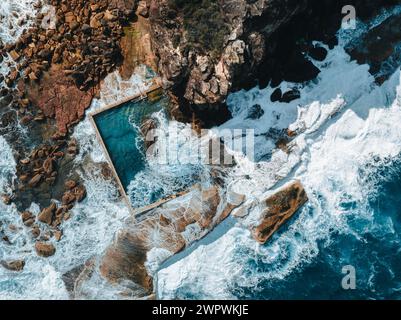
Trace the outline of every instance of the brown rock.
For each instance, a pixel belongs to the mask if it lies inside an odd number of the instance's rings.
[[[69,24],[74,21],[76,21],[76,18],[73,12],[67,12],[65,15],[65,21],[68,25]]]
[[[60,241],[62,236],[62,231],[58,230],[57,229],[54,233],[54,237],[56,241]]]
[[[13,50],[9,52],[10,55],[13,60],[15,61],[19,60],[20,56],[15,50]]]
[[[53,158],[48,158],[44,161],[43,165],[43,169],[47,175],[49,175],[54,171],[55,167],[55,162]]]
[[[21,214],[21,218],[25,226],[30,227],[35,223],[35,216],[31,213],[32,212],[26,211]]]
[[[27,115],[25,116],[20,119],[20,123],[23,125],[28,125],[32,120],[33,119],[31,115]]]
[[[62,204],[64,205],[68,205],[76,201],[76,197],[71,191],[67,191],[66,194],[65,192],[62,198]]]
[[[44,115],[49,118],[55,118],[58,126],[59,132],[65,135],[67,132],[68,127],[75,123],[84,116],[86,108],[89,107],[94,94],[91,90],[87,91],[81,91],[77,88],[73,79],[65,75],[64,73],[58,65],[52,65],[49,71],[44,74],[38,85],[30,85],[27,91],[27,95],[30,101],[40,109],[42,110]]]
[[[28,158],[26,159],[19,160],[21,161],[19,162],[23,165],[28,165],[30,163],[30,159]]]
[[[35,223],[35,219],[33,218],[29,218],[31,219],[26,220],[24,223],[25,226],[30,227]]]
[[[35,243],[35,249],[38,255],[42,257],[49,257],[54,255],[56,251],[56,250],[53,244],[40,241],[39,241]]]
[[[12,260],[10,261],[0,261],[0,264],[6,269],[12,271],[22,271],[25,265],[25,261],[23,260]]]
[[[28,183],[28,184],[30,187],[34,187],[38,185],[41,181],[43,177],[42,175],[38,173],[38,174],[35,175]]]
[[[79,185],[78,187],[74,188],[73,192],[74,192],[75,197],[77,201],[78,202],[79,202],[83,201],[86,197],[87,194],[86,189],[84,185]]]
[[[226,203],[227,198],[221,194],[221,190],[217,187],[212,187],[205,189],[197,186],[189,191],[172,199],[160,202],[138,210],[137,214],[144,217],[139,221],[126,221],[127,227],[119,233],[114,243],[106,252],[100,264],[100,273],[108,280],[113,283],[123,280],[129,280],[137,284],[145,297],[153,291],[152,279],[145,265],[147,254],[153,248],[162,248],[174,254],[179,252],[192,242],[200,239],[205,233],[200,232],[192,239],[188,239],[182,234],[190,224],[196,224],[198,229],[206,232],[210,231],[220,222],[230,214],[232,210],[242,202],[236,198],[237,204]],[[155,232],[158,237],[151,237]]]
[[[38,221],[51,225],[51,224],[53,220],[55,211],[57,207],[55,203],[52,203],[50,206],[42,210],[40,214],[38,216]]]
[[[149,9],[147,5],[146,1],[139,1],[137,10],[137,14],[142,16],[146,18],[149,16]]]
[[[38,238],[40,235],[40,228],[38,226],[34,226],[32,229],[31,233],[33,238]]]
[[[30,72],[28,76],[30,80],[34,81],[38,80],[38,78],[34,72]]]
[[[252,229],[252,233],[255,239],[260,243],[264,243],[271,238],[273,234],[305,204],[309,200],[302,185],[299,181],[294,181],[285,186],[277,192],[262,201],[261,205],[265,208],[262,213],[262,220],[260,224]]]
[[[64,221],[68,221],[71,217],[71,213],[69,212],[67,212],[65,213],[63,219],[64,217]]]
[[[1,199],[4,204],[6,205],[10,205],[12,201],[10,196],[6,195],[1,195]]]
[[[65,182],[65,186],[66,190],[71,190],[75,188],[77,184],[76,183],[76,182],[72,180],[68,180]]]

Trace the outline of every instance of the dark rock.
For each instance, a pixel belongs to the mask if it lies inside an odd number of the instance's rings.
[[[295,53],[290,59],[287,64],[283,73],[283,80],[290,82],[300,83],[311,80],[317,77],[320,71],[312,62],[307,59],[300,53]]]
[[[309,52],[309,56],[315,60],[320,61],[324,61],[326,58],[328,53],[326,49],[320,46],[314,46]]]
[[[270,99],[271,99],[272,102],[276,102],[281,100],[282,96],[282,92],[280,88],[276,88],[278,89],[275,89],[271,95]]]
[[[248,114],[246,118],[246,119],[250,119],[255,120],[260,118],[264,115],[264,111],[260,105],[259,104],[255,104],[248,110]]]
[[[295,89],[285,92],[279,102],[288,103],[292,101],[300,98],[301,96],[299,90]]]

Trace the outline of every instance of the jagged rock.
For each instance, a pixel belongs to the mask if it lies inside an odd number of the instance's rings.
[[[66,133],[69,126],[84,116],[85,109],[89,107],[93,97],[93,93],[91,91],[85,92],[78,89],[71,78],[67,77],[60,68],[52,66],[48,73],[44,74],[38,85],[31,85],[27,92],[27,96],[32,103],[42,110],[44,115],[49,118],[55,118],[57,122],[58,128],[61,133]]]
[[[186,98],[189,103],[198,105],[223,103],[230,90],[238,84],[245,75],[252,74],[262,62],[265,56],[265,39],[292,17],[304,9],[306,1],[281,1],[261,0],[257,1],[235,0],[228,0],[220,1],[215,5],[204,5],[202,0],[196,8],[191,8],[189,3],[178,5],[174,8],[169,0],[153,0],[150,6],[149,14],[152,25],[153,39],[153,45],[160,59],[158,68],[166,85],[174,85],[184,89]],[[196,32],[197,24],[205,28],[198,38],[187,40],[184,26],[182,24],[184,14],[188,26],[193,18],[193,29],[189,32]],[[190,15],[201,9],[210,13],[203,17],[204,21],[198,21]],[[248,27],[254,25],[249,21],[262,17],[258,25],[260,28],[252,30]],[[217,22],[226,20],[226,27],[215,27]],[[213,38],[218,38],[220,43],[213,48]],[[208,34],[210,41],[203,40],[204,34]],[[174,11],[175,17],[171,16]],[[216,21],[211,18],[215,17]]]
[[[56,251],[56,250],[53,244],[40,241],[39,241],[35,243],[35,249],[38,255],[42,257],[49,257],[54,255]]]
[[[28,183],[28,184],[30,187],[34,187],[38,185],[42,180],[43,176],[42,175],[38,173],[39,174],[34,175],[34,176]]]
[[[0,263],[5,269],[12,271],[22,271],[25,265],[25,261],[23,260],[17,260],[5,261],[1,260]]]
[[[295,181],[286,185],[282,188],[261,201],[259,206],[262,210],[261,215],[261,223],[252,229],[252,233],[255,239],[260,243],[264,243],[271,238],[273,234],[305,204],[309,200],[303,186],[299,181]]]
[[[230,214],[232,210],[241,204],[244,200],[244,196],[230,196],[217,187],[213,186],[205,190],[198,186],[182,196],[169,200],[138,210],[136,221],[127,221],[125,229],[120,232],[115,242],[107,251],[100,264],[100,272],[108,281],[117,282],[124,280],[130,280],[140,287],[144,297],[152,292],[152,278],[145,266],[148,252],[153,249],[163,249],[172,255],[182,250],[193,242],[200,239]],[[194,234],[189,238],[183,234],[189,225],[201,231]],[[167,259],[164,255],[161,259]]]
[[[42,210],[40,214],[38,216],[38,221],[45,223],[49,225],[52,223],[57,206],[54,202],[50,206]]]

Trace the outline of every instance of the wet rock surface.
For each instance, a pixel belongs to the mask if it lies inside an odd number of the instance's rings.
[[[56,250],[53,244],[40,241],[39,241],[35,243],[35,249],[38,255],[42,257],[47,258],[54,255],[56,251]]]
[[[146,266],[147,257],[151,251],[169,253],[159,258],[165,260],[170,256],[181,251],[191,243],[203,237],[220,222],[228,216],[234,208],[242,203],[244,196],[238,197],[232,204],[221,188],[213,187],[202,189],[199,185],[186,194],[169,201],[143,209],[137,216],[137,221],[127,222],[126,228],[120,232],[115,242],[107,251],[100,264],[100,272],[107,280],[116,283],[126,280],[132,281],[139,286],[139,290],[145,297],[153,292],[153,279]],[[190,230],[199,230],[191,233]]]
[[[276,87],[281,81],[302,82],[314,79],[321,72],[307,57],[311,57],[322,62],[328,53],[325,48],[311,43],[315,40],[322,41],[332,48],[337,42],[335,34],[340,26],[343,17],[341,10],[344,5],[354,5],[358,14],[358,18],[363,19],[375,14],[379,8],[397,3],[397,1],[376,0],[370,1],[274,1],[258,0],[254,1],[230,0],[213,3],[207,0],[198,0],[189,2],[170,0],[148,0],[152,32],[152,43],[158,58],[158,69],[164,81],[164,85],[171,88],[178,101],[172,115],[181,121],[193,122],[196,117],[202,127],[208,127],[217,125],[229,119],[230,115],[225,104],[225,99],[230,92],[243,88],[252,88],[258,84],[263,88],[269,83]]]
[[[286,185],[281,189],[261,201],[259,206],[262,211],[261,214],[261,223],[252,229],[252,233],[254,237],[258,242],[263,243],[267,242],[279,228],[295,214],[308,200],[306,193],[303,186],[299,181],[295,181]]]
[[[350,56],[360,64],[364,64],[366,63],[370,65],[370,71],[374,76],[377,83],[382,84],[395,71],[401,58],[400,57],[401,50],[399,43],[401,40],[401,15],[391,16],[378,26],[373,28],[364,36],[360,42],[351,46],[346,49]]]
[[[0,265],[4,267],[6,269],[12,271],[21,271],[23,270],[25,265],[25,261],[23,260],[11,260],[9,261],[0,261]]]

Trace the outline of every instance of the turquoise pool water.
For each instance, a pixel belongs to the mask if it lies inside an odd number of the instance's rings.
[[[145,168],[146,162],[143,140],[139,130],[141,123],[154,113],[164,109],[168,103],[168,97],[162,96],[154,102],[148,99],[132,101],[123,104],[119,106],[105,111],[94,116],[94,120],[97,126],[118,175],[125,190],[128,191],[128,186],[135,176]]]

